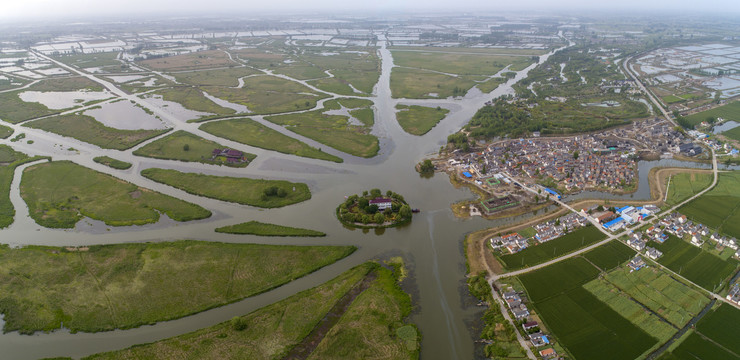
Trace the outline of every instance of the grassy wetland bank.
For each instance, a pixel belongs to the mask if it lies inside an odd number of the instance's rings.
[[[160,216],[160,212],[177,221],[186,221],[206,218],[210,216],[211,212],[197,205],[122,181],[113,177],[67,161],[58,161],[34,165],[25,169],[20,187],[22,197],[28,205],[30,216],[41,226],[56,228],[73,228],[77,222],[85,216],[103,221],[108,225],[116,226],[137,225],[157,222]]]
[[[55,247],[31,246],[14,250],[6,246],[0,247],[0,309],[5,316],[5,332],[17,330],[23,333],[58,329],[62,326],[73,331],[93,332],[129,328],[185,316],[236,301],[271,289],[305,275],[353,253],[354,246],[283,246],[186,241],[171,242],[109,245],[84,247]]]

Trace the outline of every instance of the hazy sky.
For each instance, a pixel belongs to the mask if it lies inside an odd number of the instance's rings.
[[[367,10],[376,11],[394,10],[399,11],[423,11],[446,10],[466,11],[506,9],[510,10],[521,9],[537,10],[579,8],[591,10],[602,8],[629,10],[657,10],[661,9],[694,11],[701,10],[725,13],[740,13],[740,0],[613,0],[609,1],[597,0],[520,0],[514,1],[492,0],[372,0],[368,1],[346,0],[173,0],[0,0],[0,18],[9,19],[18,19],[39,16],[43,18],[97,15],[122,15],[149,14],[175,11],[179,14],[194,12],[202,14],[215,13],[247,13],[255,11],[269,11],[274,12],[284,10],[294,13],[300,10],[327,11]]]

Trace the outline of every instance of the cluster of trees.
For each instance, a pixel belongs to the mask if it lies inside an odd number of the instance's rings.
[[[269,187],[264,189],[263,192],[263,196],[262,194],[263,199],[276,196],[282,198],[283,198],[287,196],[287,192],[285,189],[279,188],[276,186],[271,186]]]
[[[456,86],[453,89],[452,94],[453,92],[453,96],[464,96],[467,92],[467,90]]]
[[[468,286],[470,293],[482,301],[485,301],[492,305],[484,314],[483,318],[484,322],[484,327],[479,338],[493,341],[493,343],[487,345],[484,349],[486,357],[491,358],[507,357],[509,353],[507,349],[500,345],[497,341],[505,341],[511,343],[516,343],[516,335],[515,330],[511,324],[505,320],[497,304],[492,297],[491,289],[485,278],[486,272],[482,272],[468,279]]]
[[[425,159],[424,161],[420,163],[419,168],[420,172],[424,174],[426,174],[433,173],[435,168],[433,164],[430,159]]]
[[[467,134],[460,132],[457,133],[449,135],[447,139],[448,143],[453,144],[455,148],[460,149],[464,151],[468,151],[470,147],[468,140]]]
[[[373,204],[369,204],[370,199],[381,197],[383,193],[378,189],[371,189],[373,190],[363,192],[362,196],[356,195],[349,196],[346,201],[339,206],[339,216],[342,221],[349,223],[358,223],[367,224],[374,223],[379,225],[389,221],[400,222],[410,219],[412,215],[411,207],[406,204],[404,198],[400,195],[391,191],[386,191],[386,197],[393,199],[392,207],[380,212],[377,205]]]
[[[471,120],[464,128],[470,132],[471,137],[482,138],[492,138],[501,136],[520,137],[534,131],[539,131],[545,127],[545,122],[540,120],[534,120],[528,112],[520,108],[514,104],[510,104],[502,99],[498,99],[491,105],[485,106],[478,110]]]
[[[673,114],[677,123],[682,127],[690,130],[694,129],[694,125],[687,119],[685,117],[681,116],[678,110],[673,110]]]

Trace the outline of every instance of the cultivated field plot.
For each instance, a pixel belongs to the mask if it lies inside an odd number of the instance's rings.
[[[719,257],[697,247],[670,234],[669,239],[662,244],[650,242],[650,246],[654,247],[661,251],[664,255],[658,259],[659,263],[678,273],[685,278],[710,291],[717,289],[721,285],[727,285],[727,281],[734,273],[739,263],[733,259],[724,260]]]
[[[634,359],[657,343],[656,339],[623,317],[582,287],[583,284],[596,278],[599,271],[583,258],[572,258],[542,269],[519,276],[538,314],[559,341],[576,359]]]
[[[209,68],[234,66],[238,64],[230,59],[228,53],[218,50],[211,50],[159,58],[149,59],[138,62],[141,65],[154,70],[169,71],[187,70]]]
[[[282,246],[186,241],[111,245],[76,248],[72,247],[64,248],[32,246],[12,250],[7,246],[0,247],[0,288],[3,294],[4,331],[19,330],[24,333],[55,330],[62,326],[73,331],[91,332],[130,328],[185,316],[252,296],[289,282],[334,262],[352,253],[354,247]]]
[[[647,333],[656,338],[661,342],[667,341],[678,329],[651,312],[645,311],[645,309],[628,295],[622,292],[607,281],[601,278],[598,278],[584,285],[584,288],[615,311],[620,315]]]
[[[644,268],[636,272],[630,272],[627,266],[609,271],[604,277],[611,285],[656,313],[678,328],[682,327],[703,309],[705,305],[709,303],[709,299],[698,291],[674,279],[666,273],[656,268]]]
[[[370,102],[349,101],[344,99],[326,101],[325,109],[307,112],[266,117],[265,119],[279,125],[284,125],[287,129],[349,154],[362,157],[371,157],[376,155],[379,149],[379,139],[369,133],[371,129],[367,124],[370,118],[367,111],[359,112],[364,109],[369,109]],[[328,111],[334,111],[341,107],[337,104],[353,109],[344,115],[330,115]],[[357,120],[360,124],[351,124],[349,115],[356,115],[360,116]]]
[[[146,140],[164,133],[171,129],[139,130],[126,130],[109,127],[99,122],[91,116],[76,113],[65,115],[55,116],[33,121],[26,124],[24,126],[43,130],[60,135],[69,137],[98,146],[105,149],[111,149],[124,150],[132,147]]]
[[[398,111],[396,115],[399,125],[408,133],[415,135],[424,135],[440,122],[449,112],[449,110],[438,107],[437,109],[433,108],[415,105],[408,106],[399,104],[395,107]]]
[[[670,205],[676,205],[708,187],[713,182],[713,174],[709,173],[682,173],[671,176],[666,203]]]
[[[740,101],[734,101],[734,102],[717,107],[716,108],[704,111],[684,117],[692,123],[690,124],[696,125],[704,121],[709,117],[716,118],[723,118],[728,121],[732,120],[735,121],[740,122]]]
[[[269,180],[206,175],[199,173],[189,173],[172,170],[153,168],[142,170],[141,175],[152,180],[180,189],[192,194],[247,205],[266,208],[282,207],[310,199],[312,194],[305,183],[296,183],[280,180]]]
[[[216,165],[223,165],[235,167],[245,167],[257,156],[253,154],[236,151],[241,154],[236,154],[233,161],[229,161],[226,157],[219,155],[215,155],[214,151],[227,149],[222,145],[217,143],[203,138],[182,130],[180,130],[147,144],[133,152],[134,155],[153,158],[175,160],[190,162],[197,162]]]
[[[731,139],[738,141],[740,141],[740,126],[724,132],[721,134]]]
[[[614,240],[607,243],[585,253],[583,256],[593,264],[605,271],[612,269],[618,266],[631,258],[635,255],[635,251],[617,240]]]
[[[294,138],[290,137],[250,119],[245,118],[243,119],[238,119],[208,122],[198,127],[202,130],[216,136],[252,146],[282,153],[337,162],[343,162],[343,159],[324,152],[316,148],[310,146]]]
[[[678,211],[690,218],[720,232],[733,237],[740,238],[740,172],[737,171],[733,172],[724,172],[719,174],[718,184],[711,190],[700,197],[685,205]]]
[[[138,225],[157,222],[162,212],[175,221],[186,221],[206,218],[211,216],[210,211],[191,203],[137,186],[113,177],[67,161],[59,161],[35,165],[25,169],[20,186],[21,196],[28,205],[30,215],[39,225],[55,228],[72,228],[84,216],[103,221],[108,225],[115,226]]]
[[[544,268],[518,276],[518,278],[526,288],[530,299],[536,303],[557,295],[571,289],[579,286],[593,279],[599,274],[599,270],[582,258],[578,257],[574,257],[554,264]]]
[[[558,238],[539,244],[531,246],[517,253],[504,255],[497,257],[507,269],[517,269],[538,264],[557,257],[566,254],[604,239],[606,237],[598,228],[589,225],[574,231]]]
[[[700,320],[697,325],[697,331],[727,349],[736,354],[740,354],[740,342],[738,342],[737,335],[740,334],[740,310],[727,304],[722,304],[717,308]]]
[[[698,359],[705,360],[735,360],[740,359],[740,357],[736,356],[704,337],[695,332],[693,332],[686,337],[678,347],[669,353],[666,353],[658,359],[661,360],[694,360]]]

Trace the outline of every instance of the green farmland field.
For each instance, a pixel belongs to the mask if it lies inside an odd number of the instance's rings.
[[[724,132],[721,134],[736,141],[740,141],[740,126],[739,126]]]
[[[740,238],[740,171],[720,172],[718,184],[711,190],[700,197],[683,206],[678,210],[680,212],[690,218],[720,232],[733,237]]]
[[[713,174],[708,172],[706,173],[682,173],[671,176],[666,203],[670,205],[676,205],[705,189],[713,182]]]
[[[569,290],[577,287],[591,280],[597,276],[599,272],[595,267],[582,258],[578,257],[574,257],[565,260],[535,271],[517,276],[521,282],[526,288],[530,299],[536,303],[565,292]]]
[[[630,322],[586,290],[579,286],[540,302],[535,302],[534,306],[547,326],[576,359],[600,359],[629,360],[634,359],[657,343],[656,339]]]
[[[710,117],[716,118],[721,117],[727,120],[732,120],[740,122],[740,101],[737,101],[709,110],[704,111],[684,117],[687,119],[694,125],[698,124]]]
[[[650,245],[661,251],[664,255],[658,259],[659,263],[678,273],[687,279],[710,291],[716,288],[719,284],[727,285],[727,279],[733,275],[737,267],[738,263],[733,259],[722,260],[718,257],[674,236],[670,235],[668,240],[661,244],[652,241]]]
[[[694,332],[689,335],[678,347],[671,352],[665,354],[658,359],[660,360],[738,360],[740,357],[736,356],[721,348],[711,341]]]
[[[607,243],[585,253],[583,256],[595,265],[603,270],[609,270],[628,260],[635,255],[636,252],[616,239]]]
[[[605,280],[615,287],[651,310],[658,314],[677,327],[682,327],[703,309],[709,301],[707,297],[698,291],[674,279],[667,273],[656,268],[648,267],[635,272],[630,272],[628,268],[622,267],[611,271],[604,276]]]
[[[626,319],[639,327],[644,331],[657,339],[661,342],[667,341],[671,336],[677,332],[677,328],[666,322],[656,315],[647,311],[638,303],[629,296],[615,287],[610,283],[602,278],[598,278],[584,285],[584,288]]]
[[[740,310],[727,304],[723,304],[706,315],[697,323],[697,330],[703,335],[708,337],[720,345],[737,354],[740,354],[740,341],[738,341],[738,334],[740,334]]]
[[[502,263],[507,269],[517,269],[538,264],[565,254],[597,242],[605,238],[605,235],[597,228],[593,226],[587,226],[576,230],[561,237],[533,246],[514,254],[510,254],[498,256]]]

